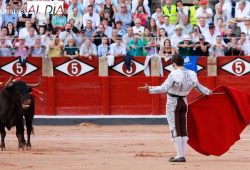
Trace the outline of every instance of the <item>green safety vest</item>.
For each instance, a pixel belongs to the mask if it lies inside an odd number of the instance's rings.
[[[169,16],[169,23],[175,25],[177,22],[177,14],[176,9],[177,11],[176,5],[171,5],[171,7],[170,11],[168,10],[167,5],[164,5],[162,8],[164,15],[165,16]]]
[[[197,11],[195,7],[196,6],[191,6],[189,9],[190,12],[189,15],[190,13],[189,18],[189,23],[193,25],[198,25],[198,19],[196,17],[196,11]]]

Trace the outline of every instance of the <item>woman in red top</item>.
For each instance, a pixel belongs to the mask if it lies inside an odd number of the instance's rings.
[[[145,27],[147,24],[148,19],[148,15],[145,10],[145,9],[142,5],[138,5],[136,12],[136,13],[133,14],[133,17],[134,19],[139,18],[141,19],[141,25]]]

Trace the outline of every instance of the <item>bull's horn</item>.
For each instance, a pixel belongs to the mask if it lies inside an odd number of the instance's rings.
[[[41,78],[38,83],[34,84],[27,84],[28,87],[33,88],[40,86],[41,82]]]
[[[5,86],[7,86],[12,80],[13,76],[11,76],[7,82],[6,81]]]

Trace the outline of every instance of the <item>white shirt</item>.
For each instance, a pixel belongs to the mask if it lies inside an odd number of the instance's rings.
[[[198,25],[200,29],[202,35],[203,34],[204,36],[205,32],[209,31],[208,30],[208,26],[206,24],[203,28],[199,23]]]
[[[227,17],[227,19],[231,19],[232,17],[231,13],[232,11],[232,4],[229,2],[224,2],[222,6],[223,13],[225,13]],[[219,4],[218,2],[215,6],[215,10]]]
[[[89,16],[89,13],[85,13],[87,14],[84,14],[83,19],[83,24],[85,28],[86,26],[86,24],[87,20],[91,20],[92,22],[92,27],[95,28],[99,26],[100,22],[100,15],[96,14],[98,13],[93,13],[93,15],[91,16]]]
[[[250,16],[250,9],[249,10],[250,7],[249,5],[249,8],[247,8],[247,4],[242,12],[239,8],[236,8],[235,11],[235,18],[237,18],[242,19],[248,17],[246,16]],[[244,22],[241,22],[237,23],[238,26],[241,27],[244,25]]]
[[[34,46],[35,44],[36,35],[33,35],[32,38],[29,34],[25,39],[25,45],[31,47],[29,46]]]
[[[25,28],[27,27],[25,27],[21,29],[19,33],[19,38],[24,38],[25,40],[28,35],[29,37],[29,33],[27,29]],[[37,35],[37,33],[35,30],[35,35]]]
[[[126,55],[126,45],[122,43],[118,46],[117,47],[116,43],[112,43],[114,44],[111,44],[110,49],[110,53],[111,55],[115,55],[119,54]]]
[[[219,33],[215,31],[213,35],[210,35],[212,34],[208,31],[210,30],[208,30],[203,34],[205,38],[205,41],[211,44],[215,44],[216,40],[216,37],[221,34],[219,34]]]
[[[143,34],[144,32],[145,27],[141,26],[137,28],[136,26],[131,27],[133,28],[133,32],[134,34],[138,33],[139,34]]]
[[[171,38],[170,37],[171,43],[173,47],[177,48],[178,43],[182,41],[183,41],[183,33],[181,36],[177,36],[177,34],[174,34]]]
[[[170,37],[174,34],[175,28],[175,26],[170,24],[167,25],[165,24],[158,27],[161,28],[165,29],[166,33],[167,31],[168,37]]]
[[[244,23],[241,27],[241,32],[244,32],[246,35],[250,36],[250,29],[247,29],[247,28]]]
[[[108,38],[111,38],[112,36],[112,27],[108,26],[107,26],[104,32],[104,34],[108,36]]]
[[[207,24],[212,23],[213,12],[211,8],[207,8],[205,9],[206,13],[210,14],[210,18],[208,18],[206,19],[206,23],[209,23]],[[205,13],[203,8],[201,7],[199,7],[196,12],[196,17],[198,18],[204,16],[204,12]]]

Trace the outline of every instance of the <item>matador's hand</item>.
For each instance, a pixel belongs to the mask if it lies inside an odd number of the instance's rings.
[[[140,87],[136,88],[140,91],[149,91],[149,87],[146,83],[145,86]]]

